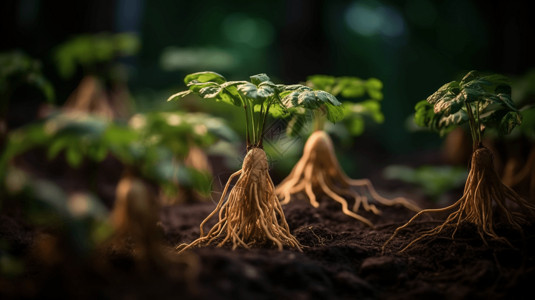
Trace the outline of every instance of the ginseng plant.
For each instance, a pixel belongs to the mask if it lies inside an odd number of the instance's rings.
[[[465,185],[462,197],[450,206],[438,209],[426,209],[419,212],[404,225],[397,228],[393,234],[383,245],[383,251],[388,243],[402,230],[406,228],[420,216],[427,213],[451,212],[441,225],[423,232],[403,248],[402,252],[424,238],[439,235],[446,227],[454,228],[452,235],[453,239],[460,224],[466,222],[474,224],[483,242],[487,244],[486,237],[512,245],[507,239],[498,235],[495,230],[499,219],[522,233],[521,223],[527,221],[535,215],[535,205],[520,197],[515,191],[503,184],[494,168],[493,161],[493,153],[482,144],[482,138],[486,129],[496,129],[502,134],[507,134],[521,122],[521,118],[511,99],[511,90],[506,77],[496,74],[483,74],[476,71],[471,71],[460,81],[453,81],[444,85],[426,99],[416,104],[415,122],[419,125],[427,127],[438,132],[442,135],[457,127],[467,123],[472,137],[473,145],[470,170]],[[513,203],[517,208],[507,206]]]
[[[196,94],[205,99],[213,99],[241,107],[245,114],[246,123],[245,125],[247,153],[243,161],[242,169],[232,174],[224,188],[219,202],[214,210],[200,225],[200,237],[189,244],[182,244],[177,247],[180,252],[193,247],[215,244],[218,248],[230,242],[233,249],[240,247],[246,248],[268,246],[276,246],[280,251],[285,246],[301,250],[301,245],[290,231],[268,170],[269,166],[263,147],[263,141],[268,115],[279,116],[290,113],[298,107],[306,109],[317,109],[324,103],[331,120],[338,120],[342,114],[340,102],[332,95],[323,91],[315,91],[303,85],[291,85],[275,84],[264,74],[250,76],[251,81],[228,81],[222,76],[213,72],[200,72],[185,76],[185,82],[189,89],[171,96],[169,100],[180,98],[190,94]],[[205,234],[204,225],[216,214],[220,220]],[[231,183],[237,178],[236,182],[232,188]]]
[[[282,200],[282,204],[288,204],[294,196],[306,196],[313,207],[319,207],[318,196],[325,196],[340,203],[345,214],[358,220],[368,225],[373,226],[369,220],[356,213],[361,206],[367,211],[371,211],[376,214],[381,214],[376,206],[368,201],[369,199],[383,205],[392,205],[399,204],[418,212],[418,207],[404,198],[386,199],[377,193],[369,179],[351,179],[343,171],[336,157],[332,140],[325,130],[326,118],[321,109],[313,112],[313,132],[308,139],[304,147],[303,155],[291,172],[276,188],[276,192]],[[380,101],[383,96],[381,90],[383,85],[378,79],[372,78],[365,81],[355,77],[336,77],[321,75],[316,75],[308,78],[306,85],[312,88],[324,90],[336,96],[340,95],[345,98],[358,98],[367,94],[371,99],[366,100],[359,103],[344,102],[344,123],[347,119],[347,127],[353,135],[360,135],[364,129],[364,117],[370,116],[377,122],[381,122],[383,117],[380,111]],[[289,124],[290,134],[300,131],[307,116],[306,114],[295,114]],[[348,209],[348,198],[354,199],[353,209]]]

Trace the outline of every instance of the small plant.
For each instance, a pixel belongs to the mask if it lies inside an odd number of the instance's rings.
[[[533,69],[520,77],[512,80],[512,91],[515,96],[515,103],[519,110],[522,117],[522,123],[509,135],[507,139],[502,139],[503,142],[513,146],[509,147],[507,155],[501,159],[504,160],[504,168],[502,176],[502,181],[507,185],[515,189],[516,191],[523,192],[529,197],[530,201],[535,201],[535,84],[535,70]]]
[[[230,143],[238,140],[237,134],[231,129],[227,125],[223,120],[204,113],[187,113],[178,111],[168,112],[155,111],[146,113],[139,113],[130,118],[129,126],[139,133],[141,142],[145,148],[154,147],[161,147],[171,150],[171,164],[167,164],[168,183],[162,186],[163,190],[162,200],[163,204],[173,204],[180,202],[199,200],[205,200],[210,193],[212,174],[211,167],[204,149],[218,142],[224,141]]]
[[[508,240],[499,236],[495,231],[495,225],[499,218],[516,229],[522,231],[521,222],[535,216],[535,205],[523,199],[514,191],[502,183],[494,168],[492,151],[482,145],[482,139],[485,129],[493,128],[505,135],[521,122],[520,114],[514,106],[511,100],[511,90],[506,77],[495,74],[487,75],[472,70],[460,81],[453,81],[444,85],[425,100],[416,104],[415,120],[417,124],[430,128],[444,134],[463,124],[468,123],[473,143],[473,151],[470,169],[462,197],[452,205],[439,209],[426,209],[419,212],[404,225],[397,228],[394,233],[384,244],[382,249],[402,230],[406,228],[416,219],[423,214],[430,213],[453,211],[440,226],[423,232],[400,251],[404,251],[425,237],[435,236],[447,227],[454,227],[453,238],[461,222],[469,222],[475,225],[482,240],[487,243],[485,236],[510,244]],[[508,201],[513,202],[519,208],[521,212],[512,212],[508,206]]]
[[[259,74],[250,77],[250,81],[227,81],[222,75],[212,72],[200,72],[187,75],[184,80],[189,89],[171,96],[169,100],[180,98],[190,94],[196,94],[206,99],[213,99],[240,107],[245,113],[246,125],[245,123],[247,153],[243,161],[242,169],[231,175],[224,189],[217,207],[200,225],[200,237],[191,243],[179,245],[177,249],[181,251],[197,246],[215,244],[219,247],[229,242],[232,244],[232,249],[239,247],[249,248],[255,246],[275,245],[280,251],[286,246],[301,250],[301,245],[290,232],[268,171],[269,167],[266,155],[262,147],[268,115],[281,116],[298,108],[317,109],[323,105],[329,118],[334,121],[340,118],[342,114],[340,104],[334,96],[324,91],[315,91],[303,85],[292,85],[274,84],[266,74]],[[204,225],[217,213],[219,220],[205,235]],[[238,177],[235,185],[230,189],[231,182]]]
[[[17,51],[5,52],[0,53],[0,152],[2,152],[7,135],[10,129],[10,125],[8,121],[10,106],[12,99],[17,92],[35,89],[39,91],[48,102],[52,102],[55,96],[53,86],[42,73],[42,67],[41,63],[24,53]]]
[[[80,68],[83,77],[78,86],[72,93],[64,104],[64,109],[68,111],[79,111],[96,114],[110,119],[117,118],[126,118],[129,113],[129,93],[127,85],[127,70],[124,65],[118,62],[117,58],[134,56],[140,48],[140,42],[137,36],[131,33],[118,33],[114,34],[104,33],[88,34],[76,36],[58,46],[55,50],[55,59],[59,74],[65,78],[72,78]]]
[[[391,200],[384,198],[377,193],[368,179],[355,180],[348,177],[343,171],[339,164],[334,151],[332,140],[324,129],[326,118],[321,114],[321,110],[316,110],[313,117],[314,131],[305,144],[302,158],[298,162],[288,176],[277,187],[276,191],[282,200],[282,204],[288,204],[294,195],[305,194],[313,207],[319,207],[316,195],[324,195],[340,203],[344,213],[368,225],[373,226],[369,220],[356,213],[361,206],[366,210],[379,214],[380,212],[375,205],[368,202],[368,197],[377,202],[384,205],[391,205],[400,204],[414,210],[419,209],[404,198],[398,198]],[[343,104],[346,108],[344,116],[350,131],[355,135],[362,134],[364,127],[363,117],[369,115],[377,121],[382,121],[379,102],[382,98],[382,83],[378,80],[373,78],[366,81],[353,77],[335,77],[320,75],[308,77],[307,86],[316,89],[322,89],[336,96],[340,95],[346,98],[356,98],[367,94],[372,98],[357,104],[348,102]],[[290,133],[300,131],[306,118],[305,113],[294,117],[289,124]],[[353,210],[349,209],[346,197],[354,198]]]

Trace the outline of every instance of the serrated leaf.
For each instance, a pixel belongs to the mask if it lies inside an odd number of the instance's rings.
[[[318,90],[319,91],[314,91],[316,97],[323,102],[329,104],[329,103],[333,105],[338,106],[342,104],[340,103],[336,97],[329,93],[324,91]]]
[[[461,110],[460,110],[455,113],[451,114],[447,116],[444,116],[439,120],[437,129],[441,129],[446,127],[450,127],[454,125],[460,125],[467,121],[468,117],[465,111]]]
[[[434,112],[437,114],[443,114],[444,116],[448,116],[458,111],[462,108],[464,104],[465,96],[464,91],[454,96],[453,93],[449,93],[441,98],[435,103],[434,108]]]
[[[458,87],[458,83],[454,81],[447,83],[442,86],[435,92],[427,98],[427,100],[430,104],[434,104],[440,100],[440,99],[446,95],[451,92],[452,89]]]
[[[208,86],[203,88],[199,90],[199,95],[204,98],[212,99],[215,98],[220,94],[222,90],[220,86],[216,85],[211,85],[213,86]]]
[[[188,84],[193,81],[201,83],[212,82],[219,84],[226,82],[226,81],[225,77],[218,73],[209,71],[204,71],[206,72],[200,72],[189,74],[185,76],[184,81],[186,85],[190,85]]]
[[[291,137],[295,137],[300,136],[307,124],[310,117],[305,113],[301,114],[294,114],[288,123],[286,130],[286,133]]]
[[[250,75],[250,80],[253,84],[258,86],[259,85],[264,82],[270,81],[270,78],[265,74],[263,73],[255,75],[251,76]]]
[[[327,119],[332,122],[334,123],[335,122],[341,121],[344,117],[345,113],[343,112],[345,111],[343,106],[341,105],[336,105],[338,106],[332,105],[325,105],[325,106],[327,109]]]
[[[237,90],[244,96],[247,98],[253,99],[257,99],[258,97],[257,92],[258,90],[256,85],[251,83],[244,83],[246,84],[241,84],[237,86]]]

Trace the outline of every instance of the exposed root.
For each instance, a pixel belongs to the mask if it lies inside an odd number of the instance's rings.
[[[535,205],[523,199],[513,190],[501,182],[494,168],[492,151],[483,147],[476,150],[472,156],[471,168],[467,179],[462,197],[452,205],[439,209],[426,209],[419,212],[404,225],[397,228],[393,234],[383,245],[383,251],[388,243],[402,230],[406,228],[421,215],[427,213],[446,212],[455,209],[441,225],[423,232],[399,252],[403,252],[416,243],[424,238],[437,235],[447,227],[453,227],[452,240],[461,222],[469,222],[476,225],[478,233],[485,244],[487,244],[486,237],[511,245],[507,239],[499,236],[495,231],[495,224],[497,219],[501,219],[522,233],[521,223],[526,221],[535,216]],[[522,213],[514,212],[507,207],[507,201],[513,202]]]
[[[354,180],[349,178],[342,170],[335,155],[333,145],[331,140],[327,133],[323,131],[316,131],[309,138],[304,148],[303,156],[295,166],[288,177],[283,180],[276,188],[276,192],[282,200],[281,204],[286,204],[290,202],[293,195],[305,193],[313,207],[319,207],[317,200],[317,195],[325,195],[340,203],[345,214],[365,223],[372,227],[371,221],[355,213],[361,208],[379,215],[380,211],[375,205],[370,203],[369,199],[385,206],[400,205],[415,211],[420,211],[419,207],[404,198],[387,199],[379,195],[375,190],[369,179]],[[346,198],[353,198],[354,200],[352,211],[347,208],[348,204]]]
[[[231,242],[233,250],[239,247],[246,248],[268,246],[276,246],[280,251],[285,246],[295,248],[301,251],[301,245],[290,232],[280,203],[274,192],[274,186],[269,174],[266,153],[260,148],[253,148],[247,153],[242,166],[242,170],[238,171],[231,175],[223,191],[220,201],[215,209],[200,225],[200,237],[189,244],[178,245],[177,250],[184,251],[193,247],[203,246],[214,244],[219,247]],[[218,213],[219,221],[205,234],[203,229],[208,220]],[[234,187],[230,188],[230,184],[238,175],[239,177]]]
[[[114,82],[108,87],[103,80],[95,76],[88,75],[83,78],[75,90],[71,94],[63,106],[63,110],[69,112],[78,112],[96,114],[108,120],[119,118],[127,118],[130,114],[129,92],[127,87],[124,83]]]
[[[150,266],[157,266],[162,268],[166,265],[167,257],[163,240],[163,236],[157,225],[159,218],[159,206],[152,193],[144,182],[128,172],[126,175],[122,177],[117,186],[115,204],[110,216],[110,222],[113,228],[113,234],[103,245],[103,249],[107,249],[112,252],[131,255],[142,268],[146,268]]]
[[[522,184],[526,184],[527,188],[527,193],[532,202],[535,201],[535,146],[532,146],[528,157],[522,168],[519,169],[516,167],[522,163],[513,159],[508,160],[502,177],[502,181],[508,186],[512,188],[515,188]]]

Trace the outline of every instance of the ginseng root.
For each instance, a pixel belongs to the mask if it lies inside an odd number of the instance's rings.
[[[178,245],[177,249],[181,252],[194,247],[215,244],[218,248],[230,242],[233,250],[239,247],[247,248],[256,247],[276,246],[280,251],[285,246],[301,250],[301,245],[290,232],[280,203],[274,191],[274,186],[268,171],[268,162],[265,152],[259,148],[251,148],[245,157],[241,170],[231,175],[223,191],[220,201],[215,209],[200,225],[200,237],[189,244]],[[220,220],[205,234],[203,229],[205,224],[217,213]],[[238,175],[239,177],[234,186],[230,189],[230,184]]]
[[[371,183],[368,179],[363,179],[357,180],[349,178],[342,170],[336,158],[333,146],[332,141],[325,131],[315,131],[309,138],[305,144],[303,156],[295,166],[288,177],[283,180],[276,188],[276,192],[282,200],[281,204],[285,204],[289,203],[293,195],[306,195],[312,206],[319,207],[317,199],[317,195],[325,195],[341,204],[344,214],[354,218],[370,226],[373,226],[369,220],[355,213],[362,207],[367,211],[371,211],[376,214],[380,214],[380,210],[373,204],[369,203],[368,198],[382,205],[388,206],[397,205],[402,205],[409,209],[416,211],[420,210],[416,205],[404,198],[386,199],[378,194]],[[348,203],[346,198],[353,198],[355,202],[351,211],[348,207]]]
[[[495,232],[495,224],[497,219],[501,219],[520,232],[522,232],[521,222],[526,222],[535,216],[535,205],[521,198],[514,190],[503,184],[494,168],[492,152],[488,148],[480,147],[472,154],[471,168],[467,179],[462,197],[452,205],[439,209],[426,209],[421,211],[414,216],[404,225],[397,228],[393,234],[385,243],[382,248],[384,252],[386,245],[402,230],[406,228],[416,219],[423,214],[441,212],[445,212],[456,209],[446,219],[441,225],[421,233],[419,237],[413,240],[399,252],[403,252],[417,242],[427,237],[438,235],[443,230],[447,227],[454,227],[453,238],[461,222],[469,222],[476,225],[478,233],[485,244],[487,244],[486,237],[512,245],[509,241]],[[508,201],[516,205],[519,212],[511,210],[507,205]]]

